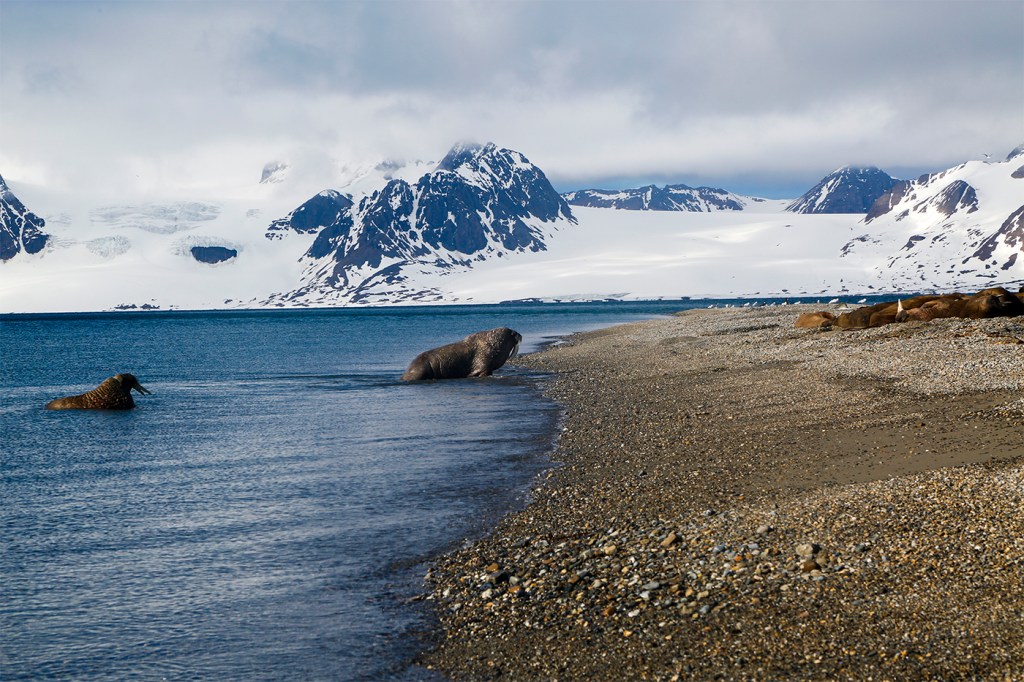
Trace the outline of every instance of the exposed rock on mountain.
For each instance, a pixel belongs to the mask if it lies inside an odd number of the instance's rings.
[[[236,249],[232,249],[221,246],[194,246],[189,249],[194,259],[202,263],[211,264],[215,264],[227,261],[237,257],[238,253]]]
[[[944,171],[923,175],[916,180],[901,182],[877,200],[860,224],[868,230],[845,245],[841,256],[861,259],[883,287],[898,290],[947,289],[995,284],[1013,285],[1024,281],[1024,178],[1018,173],[1019,155],[1011,153],[1007,161],[994,163],[972,161]]]
[[[814,214],[825,213],[867,213],[879,198],[892,190],[900,181],[875,167],[862,168],[844,167],[832,172],[806,193],[789,205],[785,210],[796,213]]]
[[[261,184],[277,183],[283,182],[288,171],[289,167],[287,163],[279,161],[275,161],[266,164],[263,169],[260,181]]]
[[[432,172],[426,173],[414,184],[396,178],[354,206],[341,210],[335,220],[321,231],[306,254],[308,266],[303,279],[308,283],[288,299],[327,294],[340,301],[362,302],[387,295],[387,288],[402,290],[402,296],[416,298],[418,293],[401,289],[410,268],[447,269],[471,267],[473,263],[508,253],[545,250],[545,239],[561,226],[576,223],[567,204],[552,187],[542,171],[518,152],[489,145],[456,145]]]
[[[736,211],[743,210],[750,204],[764,201],[760,199],[734,194],[722,189],[707,187],[692,188],[684,184],[676,184],[660,188],[654,185],[634,189],[616,190],[589,189],[570,192],[563,195],[568,204],[575,206],[635,210],[678,211],[704,212],[717,211]]]
[[[349,197],[334,190],[324,190],[307,201],[283,218],[275,220],[269,225],[265,235],[267,239],[280,239],[288,231],[304,234],[315,233],[328,226],[334,225],[353,205],[353,201]]]
[[[22,252],[33,254],[37,253],[45,247],[51,236],[43,231],[45,220],[28,210],[9,188],[4,180],[0,176],[0,260],[8,261]]]

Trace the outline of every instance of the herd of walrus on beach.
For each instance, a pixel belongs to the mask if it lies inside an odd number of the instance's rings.
[[[837,316],[827,311],[823,311],[801,314],[794,325],[799,328],[829,329],[834,328],[852,330],[880,327],[885,325],[910,321],[928,321],[947,318],[979,319],[1001,317],[1012,317],[1024,315],[1024,286],[1016,295],[1001,287],[993,287],[971,294],[953,293],[937,295],[922,295],[902,300],[879,303],[845,312]]]
[[[799,328],[858,330],[911,321],[927,321],[944,318],[976,319],[1024,315],[1024,286],[1016,295],[1001,287],[993,287],[970,295],[959,293],[924,295],[861,307],[838,315],[825,311],[801,314],[794,324]],[[402,375],[402,381],[435,380],[489,376],[517,354],[522,335],[506,326],[472,334],[459,341],[425,351],[416,356]],[[141,394],[150,394],[131,373],[121,373],[105,380],[96,388],[83,394],[56,399],[45,405],[49,410],[82,409],[123,410],[135,408],[132,389]]]

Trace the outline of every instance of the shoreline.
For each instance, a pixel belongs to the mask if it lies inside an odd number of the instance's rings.
[[[546,393],[567,411],[551,469],[533,491],[529,506],[504,518],[490,535],[438,559],[428,575],[429,596],[443,629],[439,646],[423,655],[420,663],[457,679],[511,679],[909,678],[1022,675],[1024,655],[1024,445],[1020,436],[1024,416],[1024,319],[952,320],[896,325],[857,332],[793,330],[796,314],[828,306],[794,305],[781,308],[690,310],[676,316],[574,335],[567,342],[516,360],[532,369],[554,373]]]

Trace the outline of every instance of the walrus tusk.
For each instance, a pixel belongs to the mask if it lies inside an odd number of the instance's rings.
[[[511,360],[511,359],[516,357],[518,354],[520,343],[517,342],[510,352],[508,359]]]
[[[148,395],[152,394],[152,392],[144,387],[140,384],[136,384],[133,388],[141,394]]]
[[[902,305],[902,301],[898,299],[897,306],[897,310],[895,318],[895,322],[901,322],[905,321],[909,317]]]

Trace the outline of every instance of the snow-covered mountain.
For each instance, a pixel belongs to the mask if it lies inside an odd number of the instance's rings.
[[[288,161],[269,171],[267,183],[255,172],[244,183],[199,193],[186,188],[97,196],[15,182],[3,191],[5,224],[18,224],[18,252],[0,263],[0,312],[43,312],[157,308],[289,307],[430,302],[485,303],[522,299],[558,300],[791,295],[829,295],[924,289],[969,289],[1024,280],[1024,154],[1000,163],[972,162],[893,187],[867,214],[785,212],[791,201],[775,200],[748,204],[741,210],[621,210],[569,205],[554,191],[543,172],[520,153],[490,145],[457,145],[439,164],[349,163],[319,175]],[[30,215],[14,193],[37,213]]]
[[[636,210],[707,212],[714,211],[738,211],[750,208],[759,210],[773,203],[764,199],[735,194],[723,189],[707,187],[690,187],[684,184],[660,186],[651,185],[639,188],[618,190],[587,189],[568,192],[563,195],[568,204],[572,206]]]
[[[304,285],[296,290],[273,297],[274,302],[349,303],[444,300],[444,292],[433,287],[420,287],[415,282],[427,273],[469,268],[476,262],[517,253],[543,251],[551,234],[576,222],[567,204],[553,188],[542,171],[521,154],[489,143],[485,145],[456,145],[433,170],[412,184],[402,179],[391,179],[382,189],[339,212],[335,221],[325,226],[304,256]]]
[[[913,181],[902,181],[876,201],[857,228],[861,233],[843,247],[842,255],[845,260],[859,262],[866,275],[864,281],[889,289],[920,290],[976,289],[999,284],[1015,285],[1024,281],[1024,149],[1018,147],[1002,162],[971,161],[944,171],[924,175]]]
[[[265,236],[269,239],[281,239],[286,231],[290,231],[301,234],[318,234],[323,228],[333,225],[342,220],[342,216],[352,208],[353,202],[351,198],[336,190],[328,189],[319,193],[305,202],[286,216],[272,221],[268,227]]]
[[[838,169],[829,174],[810,190],[787,206],[785,210],[796,213],[865,213],[873,206],[877,199],[891,190],[900,180],[875,167],[859,168],[846,166]]]
[[[36,254],[46,246],[49,236],[44,230],[45,220],[28,210],[11,190],[0,175],[0,261],[8,261],[21,253]]]

